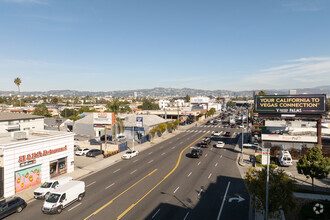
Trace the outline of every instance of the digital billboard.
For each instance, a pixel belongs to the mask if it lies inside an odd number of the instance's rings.
[[[326,110],[326,94],[309,94],[307,95],[271,95],[255,96],[254,104],[255,104],[254,112],[258,113],[279,114],[325,114]]]

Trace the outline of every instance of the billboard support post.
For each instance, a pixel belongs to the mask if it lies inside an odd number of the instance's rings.
[[[319,148],[322,149],[322,140],[321,129],[321,125],[322,121],[321,123],[321,118],[317,120],[317,143]]]

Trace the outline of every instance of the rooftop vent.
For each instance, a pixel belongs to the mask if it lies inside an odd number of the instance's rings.
[[[12,139],[15,140],[27,140],[28,138],[28,132],[26,131],[15,131],[17,132],[12,132]]]

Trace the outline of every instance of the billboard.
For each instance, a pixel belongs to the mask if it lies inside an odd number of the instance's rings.
[[[193,97],[190,99],[190,103],[209,103],[209,98],[207,97]]]
[[[114,113],[93,113],[93,124],[104,125],[111,125],[115,122],[113,120],[114,118]]]
[[[254,112],[258,113],[279,114],[325,114],[326,110],[326,94],[310,94],[308,95],[273,95],[255,96],[255,107]]]

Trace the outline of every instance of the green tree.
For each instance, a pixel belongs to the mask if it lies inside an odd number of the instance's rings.
[[[190,96],[187,94],[184,99],[186,103],[187,101],[189,104],[190,100]]]
[[[214,115],[216,111],[215,108],[211,108],[210,111],[209,109],[210,115]]]
[[[279,218],[279,212],[282,208],[285,210],[289,210],[294,209],[296,205],[294,196],[293,195],[295,188],[294,182],[290,178],[282,169],[277,169],[269,168],[269,206],[268,208],[269,212],[269,216],[275,218]],[[265,210],[266,204],[266,185],[267,169],[263,168],[260,172],[253,168],[249,168],[245,176],[246,181],[249,192],[253,195],[252,199],[254,207],[259,211]]]
[[[227,106],[231,107],[235,106],[235,103],[232,101],[228,101],[227,104]]]
[[[314,179],[321,179],[325,178],[329,175],[330,169],[330,158],[323,157],[321,150],[316,146],[312,147],[314,148],[309,149],[305,155],[297,162],[297,170],[299,174],[303,174],[304,175],[308,178],[310,177],[312,180],[312,184],[314,190]]]
[[[163,133],[166,131],[167,127],[168,126],[164,123],[162,123],[158,125],[159,130],[162,134]]]
[[[145,98],[144,100],[143,98],[143,104],[140,106],[137,107],[140,108],[143,110],[159,110],[159,105],[155,103],[150,100]]]
[[[77,111],[73,109],[70,109],[66,108],[61,112],[61,116],[67,118],[71,116],[76,116],[77,115]]]
[[[89,107],[83,106],[79,108],[77,113],[80,114],[84,113],[85,112],[96,112],[96,110],[94,109],[90,109]]]
[[[57,105],[59,102],[59,98],[57,97],[52,97],[51,100],[51,104]]]
[[[48,110],[48,109],[44,103],[40,104],[36,106],[33,114],[36,115],[38,115],[46,117],[51,117],[51,115]]]
[[[262,89],[259,93],[259,95],[267,95],[267,93],[263,90]]]
[[[14,82],[18,88],[18,92],[20,97],[20,108],[21,106],[21,100],[20,89],[21,79],[18,77],[17,76],[14,80]]]
[[[330,111],[330,100],[328,99],[326,103],[326,111]]]

